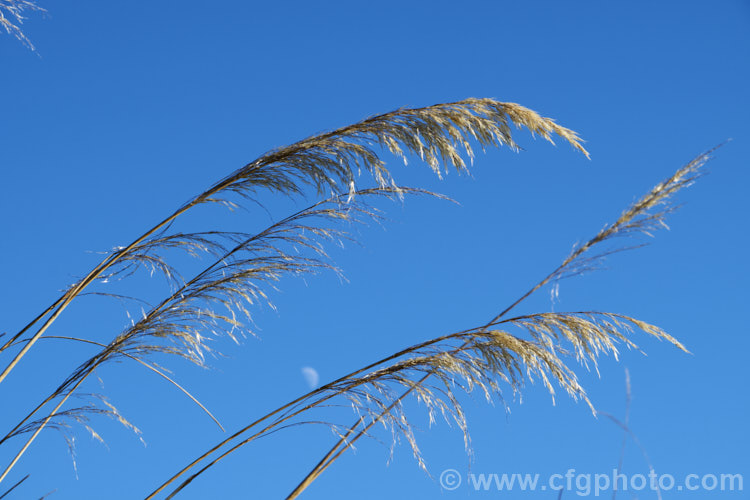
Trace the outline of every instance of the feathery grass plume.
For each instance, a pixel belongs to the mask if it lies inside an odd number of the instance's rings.
[[[506,405],[502,386],[507,384],[513,396],[519,395],[525,380],[539,379],[554,398],[556,384],[570,396],[590,403],[573,370],[565,364],[563,357],[574,356],[578,361],[595,360],[598,355],[606,353],[617,355],[616,343],[620,341],[627,347],[637,347],[624,335],[636,327],[655,337],[669,341],[680,347],[679,343],[656,327],[626,316],[595,312],[551,313],[522,316],[435,338],[413,346],[323,386],[264,416],[223,441],[161,486],[147,498],[152,498],[172,482],[205,460],[211,460],[182,482],[167,498],[171,498],[205,471],[241,447],[284,427],[321,420],[307,415],[313,410],[342,404],[353,408],[358,416],[358,422],[378,422],[391,431],[395,443],[401,436],[408,442],[421,468],[426,469],[412,429],[404,410],[399,390],[409,390],[427,409],[431,424],[441,415],[446,421],[453,421],[463,433],[466,449],[470,449],[469,431],[464,412],[458,398],[458,393],[479,390],[489,402],[497,400]],[[497,328],[517,327],[527,332],[529,339]],[[349,434],[339,431],[349,448],[363,433],[350,440]],[[424,383],[425,374],[434,377],[437,381],[428,385]],[[268,421],[263,428],[248,436],[249,431]],[[229,445],[228,449],[211,458],[214,453]],[[341,427],[331,423],[337,431]],[[292,419],[305,418],[300,422]]]
[[[0,26],[10,35],[17,39],[31,50],[36,51],[35,47],[22,31],[21,26],[26,17],[24,12],[31,11],[47,12],[43,8],[39,7],[34,1],[24,0],[0,0]]]
[[[42,426],[59,431],[62,435],[66,442],[72,459],[73,467],[77,475],[77,465],[75,447],[76,437],[72,430],[73,424],[82,425],[93,439],[106,446],[104,439],[97,433],[90,423],[92,417],[96,415],[106,416],[120,423],[140,437],[142,432],[123,416],[116,407],[109,402],[106,397],[99,394],[77,394],[77,398],[86,398],[92,401],[83,405],[54,413],[47,420],[41,419],[29,422],[17,428],[2,440],[34,432]],[[92,402],[97,400],[99,404]]]
[[[233,203],[228,198],[235,194],[253,202],[259,190],[294,195],[302,195],[306,188],[313,188],[320,194],[345,190],[351,193],[357,190],[356,179],[362,170],[369,172],[380,188],[397,186],[379,153],[385,150],[406,162],[408,155],[416,155],[440,176],[451,167],[459,171],[468,169],[461,152],[472,160],[474,153],[470,142],[475,141],[482,148],[505,145],[518,150],[511,133],[511,126],[523,127],[551,142],[553,135],[557,135],[588,156],[576,133],[529,109],[514,103],[505,103],[486,98],[472,98],[461,101],[411,109],[407,108],[376,116],[342,128],[310,137],[289,146],[273,150],[232,173],[182,206],[169,216],[128,245],[113,252],[0,348],[0,353],[43,319],[42,324],[0,374],[0,384],[74,298],[119,262],[134,259],[144,262],[149,254],[149,244],[158,245],[162,230],[169,227],[174,220],[193,207],[208,202]],[[157,259],[150,263],[158,269],[165,269]]]
[[[456,394],[456,390],[468,392],[478,388],[491,400],[495,396],[502,400],[501,382],[509,384],[514,394],[518,392],[525,377],[531,380],[536,376],[554,396],[553,380],[575,399],[582,399],[591,405],[574,373],[563,361],[562,357],[571,355],[586,367],[602,354],[618,355],[617,342],[631,348],[637,347],[625,335],[636,328],[654,337],[668,341],[684,351],[685,347],[674,338],[655,326],[628,316],[603,312],[543,313],[502,320],[505,315],[534,292],[549,283],[570,275],[569,269],[581,266],[592,248],[615,237],[639,232],[649,234],[654,228],[665,226],[664,217],[672,210],[668,204],[670,197],[697,178],[700,169],[708,159],[712,150],[689,162],[623,212],[615,222],[606,226],[590,240],[579,246],[553,271],[484,326],[434,339],[402,351],[313,391],[262,417],[210,449],[156,489],[148,498],[152,498],[177,479],[206,461],[211,460],[183,481],[167,498],[172,497],[210,467],[244,445],[285,425],[288,421],[338,397],[346,397],[359,415],[356,423],[340,435],[340,440],[291,494],[289,498],[296,497],[346,450],[378,422],[390,427],[395,436],[404,435],[420,465],[425,466],[402,406],[403,399],[412,392],[428,409],[431,422],[438,413],[456,422],[463,432],[467,449],[469,443],[468,428]],[[496,329],[500,325],[514,325],[527,331],[527,339]],[[272,418],[265,427],[246,438],[248,431]],[[395,360],[394,364],[369,372],[373,368]],[[438,384],[424,384],[429,377],[436,377]],[[399,396],[393,391],[400,387],[406,391]],[[599,260],[612,251],[593,256]]]
[[[362,202],[365,198],[374,196],[398,198],[406,194],[426,194],[438,197],[442,196],[427,191],[401,187],[368,189],[336,196],[319,202],[288,217],[253,235],[246,234],[234,247],[217,256],[213,263],[174,291],[159,304],[151,309],[107,345],[70,337],[56,337],[99,345],[102,349],[82,364],[54,391],[0,440],[0,445],[25,427],[34,415],[49,403],[56,401],[56,407],[33,425],[34,432],[0,478],[5,477],[43,428],[48,425],[66,401],[97,368],[110,361],[124,357],[137,361],[166,379],[185,393],[218,423],[208,410],[182,387],[143,359],[154,354],[168,354],[178,356],[204,367],[205,352],[212,352],[207,342],[223,333],[236,341],[235,329],[245,329],[240,317],[251,320],[249,306],[258,301],[268,301],[261,284],[271,284],[285,274],[300,274],[335,268],[325,261],[326,254],[321,241],[347,237],[347,232],[330,224],[378,219],[379,213]],[[193,243],[197,237],[180,235],[174,236]],[[242,233],[231,233],[228,237],[237,241]],[[313,251],[313,258],[302,255],[301,250]],[[165,237],[159,237],[159,245],[167,245]]]
[[[156,364],[148,363],[141,359],[121,350],[118,354],[131,360],[135,361],[158,375],[164,379],[183,393],[205,412],[217,425],[223,431],[225,430],[216,417],[193,395],[178,383],[165,373],[166,369],[160,367]],[[0,439],[0,445],[15,434],[17,430],[23,426],[29,419],[47,403],[62,393],[65,388],[59,388],[55,392],[19,423],[5,436]],[[42,338],[45,340],[64,340],[93,345],[106,349],[108,346],[98,342],[74,337],[49,335]]]
[[[65,440],[72,460],[74,471],[77,478],[77,471],[76,450],[75,446],[76,438],[71,429],[73,423],[83,426],[94,439],[106,446],[106,444],[100,435],[88,424],[92,415],[104,415],[117,421],[140,437],[141,431],[126,419],[115,406],[108,402],[107,398],[99,394],[76,394],[76,397],[99,401],[104,408],[90,402],[82,406],[59,411],[61,405],[57,406],[55,410],[46,417],[35,421],[28,422],[15,428],[0,441],[1,443],[10,438],[28,433],[32,433],[35,437],[44,428],[51,428],[60,432]],[[18,458],[18,456],[4,473],[6,476]],[[29,446],[30,442],[24,447],[24,451]],[[141,437],[141,442],[145,443]]]

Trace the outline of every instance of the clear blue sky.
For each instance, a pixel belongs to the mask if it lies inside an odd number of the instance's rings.
[[[748,207],[750,140],[750,2],[739,0],[719,2],[499,2],[103,2],[83,1],[43,1],[49,16],[34,15],[25,25],[39,57],[8,36],[0,36],[0,187],[1,242],[0,331],[14,332],[56,298],[58,291],[97,263],[97,253],[126,243],[216,180],[273,147],[402,106],[421,106],[475,96],[521,103],[581,133],[591,154],[590,162],[564,143],[555,147],[519,131],[520,155],[505,149],[478,156],[472,177],[452,175],[439,182],[422,166],[390,163],[400,183],[441,191],[462,205],[419,198],[388,207],[389,222],[359,229],[358,244],[331,251],[348,282],[329,274],[283,281],[271,296],[278,309],[259,308],[255,317],[259,336],[236,346],[225,340],[210,372],[171,362],[176,376],[232,430],[308,390],[300,367],[313,366],[324,382],[413,343],[487,321],[558,264],[574,243],[591,236],[637,197],[692,157],[732,137],[709,165],[710,174],[679,195],[680,209],[648,247],[610,258],[608,270],[561,283],[556,310],[598,309],[630,315],[663,327],[687,345],[691,356],[641,335],[634,339],[649,355],[625,351],[620,363],[603,359],[600,377],[578,371],[597,408],[623,416],[625,366],[631,371],[633,388],[632,426],[658,472],[675,474],[742,473],[750,479],[748,371]],[[20,463],[9,482],[33,474],[16,497],[37,497],[56,488],[55,499],[137,498],[223,436],[183,395],[139,367],[122,364],[105,367],[86,391],[105,393],[143,432],[147,448],[118,424],[100,419],[92,422],[110,447],[100,446],[78,427],[78,480],[60,435],[47,431]],[[529,386],[508,415],[476,395],[466,400],[475,457],[471,470],[478,473],[607,473],[617,464],[622,433],[609,421],[594,418],[585,406],[559,397],[555,407],[541,386]],[[389,461],[388,446],[366,441],[322,476],[302,498],[485,498],[493,495],[468,490],[442,491],[437,478],[446,467],[469,472],[460,432],[441,423],[431,429],[416,406],[417,435],[433,478],[420,471],[403,442]],[[184,492],[183,498],[278,498],[290,491],[334,440],[328,429],[304,426],[279,433],[231,457]],[[0,423],[6,428],[52,384],[51,374],[64,375],[93,351],[49,341],[39,343],[3,386]],[[106,341],[128,322],[119,305],[87,296],[70,309],[52,331]],[[225,220],[234,227],[254,227],[268,221],[267,213],[251,208]],[[648,473],[648,467],[632,442],[624,458],[627,473]],[[543,290],[520,309],[524,313],[550,310],[549,290]],[[741,498],[748,493],[701,492],[664,498]],[[286,204],[264,197],[277,219],[305,201]],[[514,492],[506,498],[552,499],[553,492]],[[209,227],[217,212],[207,211],[193,218],[194,227]],[[4,465],[20,440],[0,452]]]

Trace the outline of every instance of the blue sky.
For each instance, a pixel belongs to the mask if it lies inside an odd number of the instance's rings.
[[[422,165],[388,162],[400,184],[435,190],[455,198],[461,205],[423,198],[382,206],[390,220],[356,229],[358,244],[329,248],[347,281],[330,274],[281,281],[271,296],[277,309],[254,309],[257,336],[237,346],[223,339],[211,372],[171,362],[176,378],[204,402],[231,431],[308,390],[302,367],[314,367],[322,383],[421,340],[486,322],[556,266],[577,242],[590,237],[636,198],[694,156],[732,137],[708,165],[709,174],[677,197],[684,205],[647,247],[608,259],[608,270],[561,282],[559,300],[552,305],[546,288],[523,304],[518,312],[601,310],[626,314],[661,326],[688,346],[689,355],[639,334],[634,339],[649,355],[626,351],[619,363],[603,359],[598,375],[578,370],[596,408],[620,416],[624,414],[624,368],[630,369],[633,391],[631,425],[657,471],[671,474],[750,473],[747,381],[748,328],[742,318],[748,302],[747,199],[749,147],[750,5],[747,1],[705,2],[376,2],[103,2],[83,1],[42,3],[49,15],[31,17],[24,26],[39,55],[7,36],[0,37],[2,111],[0,115],[0,204],[2,283],[0,290],[0,331],[13,333],[55,299],[58,291],[97,264],[97,253],[128,242],[210,184],[271,148],[393,109],[483,96],[521,103],[581,133],[592,156],[589,161],[565,144],[551,145],[520,130],[515,136],[525,151],[493,150],[476,158],[471,177],[452,173],[440,182]],[[63,438],[46,431],[18,466],[8,484],[30,473],[18,499],[57,490],[51,498],[141,498],[163,479],[222,438],[221,432],[180,393],[139,367],[123,363],[104,367],[86,391],[104,393],[142,430],[147,446],[114,422],[93,421],[109,447],[96,443],[78,428],[77,480]],[[472,473],[608,473],[617,464],[622,433],[610,422],[560,395],[555,406],[539,384],[527,387],[509,414],[475,394],[465,400],[473,441]],[[409,407],[432,478],[420,471],[403,442],[389,459],[387,432],[361,444],[322,476],[302,498],[486,498],[494,493],[441,489],[438,479],[444,468],[470,472],[460,432],[441,423],[430,429],[419,407]],[[323,427],[296,427],[260,441],[227,459],[184,491],[183,498],[278,498],[289,492],[335,440]],[[65,374],[93,353],[82,346],[41,341],[3,385],[0,424],[9,427]],[[54,333],[108,341],[128,322],[120,304],[84,296],[53,326]],[[207,209],[189,219],[191,227],[257,227],[269,221],[268,213],[251,206],[231,216]],[[307,203],[260,196],[276,220]],[[625,456],[625,472],[648,473],[646,462],[631,441]],[[664,498],[742,498],[743,493],[669,493]],[[553,492],[512,492],[507,498],[557,498]],[[20,441],[0,451],[4,463]]]

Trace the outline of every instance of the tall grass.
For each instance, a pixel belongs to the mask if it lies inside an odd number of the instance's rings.
[[[255,303],[268,301],[267,292],[281,277],[337,269],[325,253],[326,241],[348,238],[347,223],[381,218],[379,212],[366,202],[375,198],[399,199],[416,195],[441,196],[427,191],[397,184],[383,157],[390,154],[406,163],[415,157],[440,177],[449,169],[468,171],[476,149],[505,146],[518,151],[512,128],[524,128],[551,142],[555,135],[588,157],[576,133],[518,104],[475,98],[421,108],[395,110],[273,150],[224,177],[126,245],[113,250],[36,317],[0,345],[0,385],[20,363],[35,362],[27,356],[41,339],[95,344],[100,350],[77,366],[32,408],[21,412],[17,423],[0,438],[0,447],[21,443],[0,476],[3,482],[45,428],[65,428],[78,421],[96,436],[92,416],[106,415],[137,431],[106,399],[88,400],[83,406],[70,406],[71,398],[83,395],[82,386],[102,365],[124,359],[157,373],[197,404],[220,426],[210,411],[152,360],[165,353],[204,367],[215,337],[234,339],[250,330]],[[542,287],[593,268],[609,254],[629,248],[618,243],[619,237],[652,232],[665,224],[673,195],[696,180],[709,153],[696,158],[659,184],[564,259],[559,266],[503,310],[489,313],[487,323],[425,340],[332,381],[248,423],[160,484],[147,498],[152,498],[174,485],[170,498],[234,451],[284,427],[310,420],[314,411],[343,401],[354,407],[358,418],[347,428],[330,424],[341,437],[289,494],[294,499],[376,424],[383,423],[397,436],[405,437],[421,467],[425,465],[402,402],[410,396],[422,402],[432,420],[441,416],[457,423],[469,448],[469,431],[458,393],[479,390],[489,399],[502,399],[503,387],[517,393],[528,379],[539,380],[553,396],[557,386],[571,397],[591,404],[569,361],[595,365],[600,354],[618,354],[619,347],[636,348],[630,334],[637,330],[686,350],[676,339],[655,326],[624,315],[601,311],[548,312],[519,316],[509,315],[520,303]],[[171,291],[107,343],[47,333],[69,304],[98,285],[115,279],[124,280],[144,269],[168,279]],[[298,198],[317,197],[310,205],[255,233],[233,232],[210,228],[188,232],[176,230],[173,222],[200,205],[219,203],[229,208],[257,203],[259,196],[271,193]],[[173,259],[175,251],[191,257],[210,256],[209,265],[184,278]]]

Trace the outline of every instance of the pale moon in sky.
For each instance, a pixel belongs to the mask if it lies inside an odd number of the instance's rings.
[[[319,375],[317,371],[313,368],[308,366],[306,366],[301,369],[302,374],[306,381],[308,385],[311,389],[315,389],[318,385],[319,381]]]

